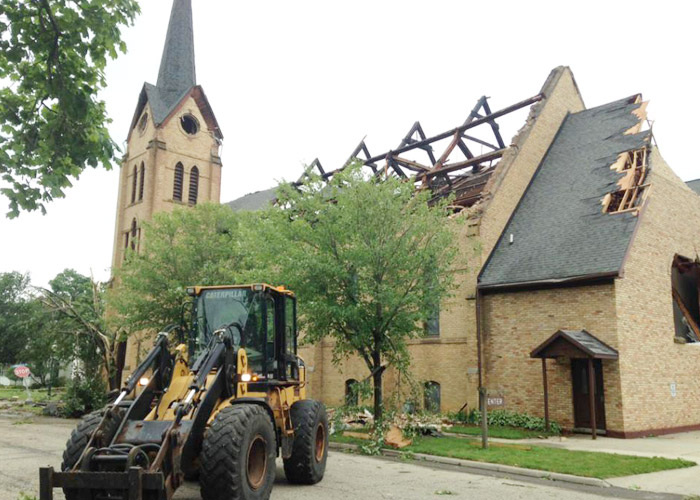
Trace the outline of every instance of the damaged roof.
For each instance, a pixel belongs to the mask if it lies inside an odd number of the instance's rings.
[[[567,116],[542,162],[506,226],[479,277],[479,283],[483,288],[542,282],[555,282],[591,276],[616,276],[620,271],[638,219],[633,213],[607,214],[602,211],[602,199],[608,193],[616,190],[621,174],[610,168],[617,160],[620,153],[641,148],[647,144],[651,135],[650,131],[631,134],[624,133],[639,124],[639,118],[632,113],[642,105],[637,103],[638,95]]]

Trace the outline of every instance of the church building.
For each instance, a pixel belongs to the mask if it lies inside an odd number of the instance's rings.
[[[467,220],[455,234],[462,252],[454,266],[455,295],[442,304],[422,337],[409,341],[412,376],[422,390],[416,406],[441,412],[477,409],[479,389],[485,389],[489,408],[524,412],[557,420],[564,428],[621,437],[633,437],[700,428],[700,238],[700,181],[683,182],[663,160],[646,120],[646,103],[639,93],[588,109],[569,67],[557,67],[536,94],[504,109],[492,110],[483,96],[462,125],[430,137],[416,121],[397,148],[373,156],[363,140],[350,155],[377,175],[395,175],[432,190],[435,200],[450,195],[454,210]],[[142,223],[157,212],[207,201],[219,202],[222,163],[219,154],[223,136],[201,86],[196,84],[191,0],[175,0],[156,85],[144,84],[134,113],[120,175],[113,266],[119,268],[126,248],[139,249]],[[310,396],[332,406],[346,403],[353,385],[368,376],[366,365],[355,358],[334,366],[331,340],[301,349],[307,367]],[[257,210],[274,201],[274,187],[229,202],[232,210]],[[511,140],[501,137],[498,119],[519,110],[527,114],[521,128]],[[385,375],[385,393],[402,392],[406,386],[390,368]],[[311,166],[327,179],[344,166],[326,171],[317,159]]]

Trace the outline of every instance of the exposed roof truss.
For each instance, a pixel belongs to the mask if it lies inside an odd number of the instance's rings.
[[[484,96],[478,99],[475,105],[462,125],[437,135],[428,137],[419,122],[415,122],[401,140],[397,148],[377,155],[371,154],[364,138],[355,148],[341,167],[326,171],[317,157],[294,185],[300,185],[311,172],[315,172],[327,181],[358,159],[363,166],[371,170],[372,175],[379,177],[392,175],[414,182],[421,187],[431,189],[434,194],[433,201],[454,194],[454,204],[460,207],[470,207],[481,197],[481,193],[497,162],[508,149],[501,135],[498,119],[513,112],[531,105],[543,99],[543,95],[539,94],[495,112],[490,109],[488,98]]]

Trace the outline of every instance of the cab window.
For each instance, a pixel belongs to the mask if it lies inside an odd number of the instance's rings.
[[[292,355],[296,355],[296,350],[295,346],[296,342],[295,333],[295,321],[294,300],[289,297],[285,297],[285,349],[287,354]]]

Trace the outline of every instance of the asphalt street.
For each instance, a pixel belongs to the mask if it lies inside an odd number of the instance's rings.
[[[478,499],[555,499],[588,500],[596,498],[665,499],[678,499],[683,497],[645,493],[629,489],[584,487],[569,485],[558,485],[549,481],[483,475],[452,467],[429,467],[410,462],[395,461],[331,451],[325,477],[321,483],[313,486],[295,486],[287,483],[279,460],[276,481],[271,500],[358,500],[383,499],[420,500],[443,497]],[[38,467],[49,465],[58,468],[65,443],[76,421],[57,419],[0,416],[0,500],[18,500],[22,491],[32,497],[38,494]],[[200,500],[198,483],[189,483],[177,492],[175,498],[179,500]],[[64,499],[60,491],[56,490],[55,498]]]

